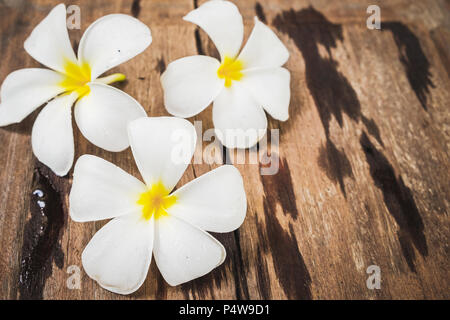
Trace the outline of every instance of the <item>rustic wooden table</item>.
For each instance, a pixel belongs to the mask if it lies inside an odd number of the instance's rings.
[[[36,112],[19,124],[0,128],[0,298],[95,299],[417,299],[450,298],[449,255],[449,209],[450,3],[444,0],[337,1],[317,0],[243,0],[235,1],[244,18],[246,37],[251,32],[255,14],[276,32],[291,52],[287,67],[292,74],[290,119],[283,123],[269,119],[269,129],[280,129],[279,172],[275,175],[260,175],[261,164],[236,165],[243,176],[248,198],[247,218],[241,228],[230,234],[215,235],[226,247],[228,256],[224,264],[206,276],[178,287],[168,287],[153,262],[144,286],[130,296],[120,296],[102,289],[83,272],[80,257],[83,248],[104,222],[80,224],[68,218],[68,198],[73,170],[63,179],[56,176],[36,160],[31,151],[30,136]],[[169,62],[184,56],[198,54],[217,55],[215,48],[204,32],[180,18],[203,1],[178,0],[71,1],[81,7],[81,30],[70,30],[70,37],[75,47],[87,26],[101,16],[117,12],[135,15],[152,29],[153,43],[145,52],[113,71],[126,73],[128,80],[119,86],[141,102],[150,116],[166,115],[159,76]],[[15,69],[39,66],[23,49],[24,39],[59,1],[43,0],[34,1],[4,0],[0,2],[0,82]],[[100,156],[139,176],[130,151],[109,154],[87,142],[74,124],[76,157],[86,153]],[[381,6],[382,30],[368,30],[366,8],[373,2]],[[372,265],[380,266],[381,288],[371,290],[366,286],[367,268]],[[190,166],[180,184],[185,183],[217,166],[203,163]],[[213,127],[209,108],[191,120],[202,120],[204,130]],[[69,289],[76,279],[78,267],[82,288]],[[226,149],[220,159],[231,160],[231,152]],[[44,200],[46,205],[42,210],[37,200]],[[45,193],[41,199],[36,193],[37,188]]]

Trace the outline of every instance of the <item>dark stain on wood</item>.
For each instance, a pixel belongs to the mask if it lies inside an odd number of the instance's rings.
[[[432,75],[430,69],[430,64],[420,44],[420,42],[416,35],[405,25],[400,22],[395,21],[391,22],[382,22],[382,30],[387,30],[392,33],[399,52],[399,59],[403,65],[409,82],[424,110],[428,110],[428,96],[430,92],[430,89],[435,87],[431,79]]]
[[[415,247],[422,256],[428,255],[428,251],[427,244],[424,232],[424,225],[415,202],[411,191],[404,183],[401,177],[397,178],[393,168],[387,159],[371,142],[364,131],[359,141],[365,154],[367,162],[369,165],[371,175],[375,185],[383,194],[383,200],[389,212],[395,220],[400,230],[398,234],[399,240],[405,260],[412,271],[415,271],[414,262],[414,254],[411,244]]]
[[[337,70],[338,62],[332,57],[331,48],[336,48],[338,41],[343,41],[342,26],[339,24],[334,24],[329,21],[318,11],[311,7],[297,11],[292,10],[284,11],[281,15],[277,15],[273,22],[274,26],[279,30],[289,35],[294,41],[296,45],[301,52],[305,61],[305,72],[307,85],[313,97],[319,112],[327,137],[329,136],[329,124],[333,116],[342,128],[343,123],[343,113],[345,113],[351,118],[357,120],[360,113],[360,104],[355,92],[344,75]],[[328,53],[328,57],[322,57],[319,52],[319,45],[324,46]]]
[[[72,43],[72,47],[75,53],[79,52],[78,51],[79,42],[77,40],[73,40]]]
[[[450,30],[439,27],[431,30],[430,35],[434,43],[439,55],[441,61],[450,79],[450,40]]]
[[[65,215],[60,194],[55,186],[53,181],[58,178],[48,169],[39,164],[34,170],[32,186],[32,193],[30,206],[31,218],[27,221],[24,231],[24,237],[21,256],[21,263],[19,285],[20,299],[43,299],[43,291],[46,281],[52,275],[52,262],[54,262],[58,268],[62,268],[64,264],[64,254],[61,249],[59,242],[63,227],[65,223]]]
[[[276,275],[288,299],[311,299],[311,278],[300,251],[292,224],[289,224],[289,231],[284,230],[276,217],[275,203],[264,195],[263,204],[266,221],[265,225],[268,245],[272,254],[273,262]]]
[[[197,52],[200,55],[207,55],[215,58],[219,60],[220,61],[221,59],[220,55],[218,51],[213,42],[205,32],[202,32],[200,27],[197,27],[194,32],[194,35]]]
[[[197,53],[200,55],[205,55],[205,52],[204,52],[202,43],[200,35],[200,29],[197,27],[194,33],[195,38],[195,42],[197,50]],[[193,0],[193,5],[195,9],[199,7],[198,6],[197,0]]]
[[[298,247],[297,240],[291,224],[289,224],[289,231],[284,230],[276,217],[276,209],[277,203],[279,203],[285,215],[289,214],[293,219],[297,219],[298,213],[291,175],[287,160],[280,158],[279,169],[278,173],[274,175],[262,175],[260,176],[264,191],[263,201],[263,205],[265,216],[265,234],[259,233],[259,244],[264,252],[271,252],[273,258],[274,268],[278,279],[284,291],[289,299],[311,299],[311,293],[310,288],[311,280],[310,276]],[[263,288],[263,295],[269,295],[270,290],[264,282],[264,279],[258,277],[258,285]],[[263,265],[260,265],[262,272],[264,272]]]
[[[201,299],[205,299],[209,291],[214,299],[213,284],[213,273],[216,272],[216,269],[206,275],[188,282],[181,285],[180,288],[183,293],[185,299],[195,299],[193,300]],[[189,296],[192,295],[192,297]]]
[[[226,247],[229,256],[222,266],[226,269],[227,281],[222,282],[220,290],[210,283],[212,289],[207,289],[207,299],[212,299],[211,290],[216,298],[235,299],[236,279],[246,278],[251,299],[286,297],[275,269],[272,255],[280,254],[275,243],[269,244],[265,223],[276,219],[285,231],[284,237],[289,240],[290,221],[295,231],[299,249],[315,283],[311,288],[313,297],[347,299],[415,299],[423,297],[434,299],[449,299],[448,289],[445,215],[448,210],[446,199],[448,187],[445,167],[448,156],[445,146],[445,105],[450,104],[446,90],[449,84],[449,34],[447,30],[448,12],[445,1],[430,1],[418,11],[412,0],[399,0],[386,5],[391,21],[402,19],[418,38],[431,66],[432,79],[437,88],[429,91],[427,104],[430,116],[421,120],[411,114],[403,115],[420,133],[422,143],[433,157],[414,152],[408,155],[403,153],[417,145],[417,138],[398,131],[405,123],[386,118],[392,111],[388,104],[378,104],[372,99],[360,100],[362,111],[380,109],[372,117],[380,129],[385,146],[376,142],[370,121],[356,125],[350,117],[344,115],[345,135],[333,119],[331,139],[339,150],[346,153],[350,160],[355,178],[365,171],[368,176],[367,184],[355,183],[344,176],[349,199],[351,189],[359,188],[357,197],[347,202],[342,196],[325,201],[336,201],[345,217],[361,210],[367,210],[367,215],[361,214],[347,220],[335,215],[330,217],[329,225],[351,236],[339,237],[339,241],[331,243],[327,255],[320,249],[324,240],[313,216],[320,208],[296,201],[299,213],[309,208],[310,213],[295,221],[288,215],[284,216],[276,203],[276,217],[265,218],[261,192],[263,187],[252,168],[241,167],[245,182],[248,186],[249,211],[245,224],[239,229],[245,274],[236,277],[233,270],[235,247]],[[3,187],[0,207],[4,210],[0,230],[1,246],[4,252],[0,264],[1,299],[20,297],[18,290],[23,232],[26,224],[31,217],[29,200],[24,205],[12,200],[29,199],[34,162],[28,143],[32,125],[40,109],[20,123],[0,129],[0,140],[2,144],[1,164],[4,170],[14,171],[14,175],[5,172],[1,175]],[[388,158],[395,170],[394,157],[386,151],[396,149],[395,141],[400,141],[405,148],[397,149],[398,156],[417,164],[420,171],[429,178],[422,187],[421,181],[411,180],[410,188],[423,220],[429,255],[424,259],[416,249],[407,228],[401,229],[387,211],[382,191],[374,185],[360,142],[361,130],[365,131],[374,147]],[[25,4],[18,9],[5,7],[7,2],[0,0],[1,34],[0,45],[3,55],[0,80],[16,69],[40,65],[23,51],[23,41],[54,5],[48,1],[39,0],[32,6]],[[374,53],[372,38],[363,36],[367,33],[363,19],[355,24],[355,18],[364,16],[360,6],[355,6],[353,0],[343,0],[324,7],[323,14],[332,22],[342,24],[344,43],[337,42],[337,49],[331,49],[334,60],[339,61],[338,70],[347,75],[358,69],[359,60],[340,59],[334,52],[339,51],[343,57],[358,50],[357,58],[364,55],[369,63]],[[393,100],[399,97],[382,83],[390,82],[400,92],[411,95],[417,100],[414,111],[424,114],[406,76],[394,38],[388,29],[382,34],[374,30],[369,33],[379,38],[377,44],[392,53],[378,57],[370,69],[383,65],[378,81],[367,81],[373,74],[362,75],[361,94],[370,90],[374,95]],[[81,290],[64,290],[67,274],[53,265],[53,273],[46,282],[42,296],[53,299],[155,299],[163,296],[166,288],[168,298],[183,299],[184,295],[180,287],[171,287],[163,281],[160,289],[154,279],[149,279],[137,293],[127,297],[114,294],[102,289],[84,274],[83,279],[93,282]],[[303,121],[312,115],[299,113],[300,105],[308,106],[310,88],[301,88],[307,81],[303,64],[290,63],[292,91],[291,119],[285,123],[271,120],[270,126],[280,126],[289,132],[291,137],[311,135],[311,142],[324,135],[325,131],[313,100],[313,123],[306,127]],[[194,26],[180,20],[180,3],[158,0],[151,5],[155,10],[151,12],[140,2],[142,8],[139,17],[142,21],[153,21],[154,25],[168,24],[174,27],[169,30],[174,41],[184,40],[183,35],[190,31],[190,40],[195,52]],[[395,265],[391,272],[382,274],[382,290],[370,293],[365,288],[366,273],[362,271],[360,289],[355,287],[354,263],[346,264],[348,249],[353,243],[364,263],[390,267]],[[152,116],[164,111],[159,83],[149,79],[160,74],[152,67],[153,74],[127,74],[140,84],[130,91],[143,98],[142,104],[149,105],[151,99],[162,108],[152,108]],[[114,11],[130,13],[132,1],[102,1],[89,3],[87,11],[83,9],[83,21],[93,21],[102,15]],[[320,168],[314,167],[308,175],[292,177],[295,187],[305,186],[315,199],[331,182]],[[78,261],[85,242],[72,239],[91,239],[92,228],[68,228],[67,240],[70,248],[63,262]],[[127,171],[137,172],[134,163],[123,159],[121,154],[114,154],[95,148],[75,129],[75,139],[81,153],[88,151],[124,166]],[[256,0],[249,5],[245,1],[235,2],[245,18],[255,15],[255,1],[261,2],[268,24],[286,5],[286,1],[276,0],[269,6],[267,1]],[[294,175],[294,162],[317,160],[308,156],[299,160],[297,151],[309,145],[304,141],[290,141],[283,153]],[[151,50],[156,54],[153,66],[165,52],[174,57],[182,57],[187,49],[178,46],[168,48],[155,42]],[[286,42],[291,54],[307,63],[295,45],[294,39]],[[147,62],[133,58],[129,63],[133,70],[144,70]],[[69,181],[51,178],[58,190],[69,190]],[[208,54],[210,41],[205,33],[199,31],[204,50]],[[316,237],[301,236],[305,225],[311,226]],[[406,166],[401,171],[402,178],[414,174],[416,169]],[[197,116],[196,120],[210,121],[210,112]],[[312,28],[314,23],[297,21],[299,32],[303,25]],[[71,39],[80,39],[81,31],[71,30]],[[347,38],[347,31],[361,40],[358,44]],[[321,57],[329,58],[324,46],[319,45]],[[376,227],[386,226],[386,219],[394,224],[383,231]],[[262,224],[258,227],[251,218],[258,215]],[[393,240],[395,247],[391,258],[385,254],[391,250]],[[396,270],[406,273],[401,278],[395,276]],[[151,275],[158,278],[154,263]],[[396,63],[399,73],[388,67]],[[193,8],[191,0],[183,3]],[[235,234],[227,238],[234,243]],[[318,143],[326,148],[326,140]],[[410,268],[417,268],[417,273],[410,272]],[[433,36],[434,43],[426,37]],[[295,30],[294,25],[285,28]],[[149,90],[156,93],[150,97]],[[369,83],[374,87],[363,87]],[[293,255],[295,248],[288,251]],[[330,262],[321,264],[313,261]]]
[[[278,202],[281,206],[285,215],[288,214],[295,220],[298,216],[298,210],[296,206],[296,199],[293,187],[293,183],[291,175],[289,166],[286,159],[279,158],[279,169],[277,173],[273,175],[260,175],[260,178],[263,185],[265,195],[269,202],[273,203],[274,205]],[[260,164],[260,167],[264,167],[264,165]]]
[[[244,299],[248,300],[250,296],[249,293],[246,275],[247,275],[247,270],[246,266],[248,265],[247,261],[244,258],[242,253],[240,239],[240,235],[239,230],[235,230],[233,233],[235,241],[235,246],[237,247],[233,251],[233,271],[235,283],[236,299],[240,300]]]
[[[230,152],[234,152],[233,151],[228,150],[226,146],[222,145],[222,164],[232,164],[231,158],[230,156]],[[217,137],[216,138],[217,140]]]
[[[161,57],[157,60],[156,69],[161,75],[165,70],[166,68],[166,65],[164,57]]]
[[[378,127],[373,119],[369,119],[367,118],[363,115],[361,115],[361,118],[364,125],[368,131],[369,134],[377,140],[380,145],[384,147],[384,144],[381,137],[380,131]]]
[[[255,12],[259,20],[264,23],[268,23],[267,22],[263,7],[262,6],[259,2],[256,2],[255,7]]]
[[[180,287],[186,300],[189,299],[191,294],[193,299],[204,299],[208,297],[208,292],[214,299],[214,291],[221,288],[224,281],[227,281],[228,270],[231,270],[231,274],[233,274],[236,288],[236,299],[249,299],[247,284],[245,277],[238,278],[238,275],[243,275],[243,260],[241,256],[240,244],[236,239],[235,233],[214,233],[210,232],[211,235],[223,244],[227,252],[227,257],[223,264],[216,268],[206,275],[194,280],[181,285]]]
[[[140,0],[133,0],[131,8],[131,12],[134,17],[138,18],[140,13],[141,8],[140,4]]]
[[[7,39],[11,39],[20,34],[24,34],[28,31],[30,24],[30,20],[26,17],[29,17],[30,12],[29,12],[32,6],[28,5],[20,5],[20,11],[11,10],[7,7],[2,7],[2,11],[0,14],[0,19],[3,21],[7,21],[7,17],[10,17],[10,15],[16,15],[16,20],[12,23],[7,23],[2,29],[2,33]],[[6,51],[7,47],[12,45],[10,41],[0,41],[0,48],[2,52]],[[2,2],[0,0],[0,5]]]
[[[331,154],[327,156],[322,155],[318,159],[319,163],[331,180],[338,181],[341,188],[345,195],[343,184],[344,177],[353,177],[351,168],[349,169],[350,162],[343,150],[338,152],[330,137],[330,123],[333,117],[342,128],[343,124],[343,116],[344,112],[351,120],[358,122],[362,120],[364,125],[369,125],[368,132],[375,135],[376,139],[382,143],[379,131],[374,121],[365,118],[361,111],[361,106],[355,91],[346,77],[337,70],[339,63],[332,57],[331,48],[336,48],[338,41],[343,41],[342,25],[332,23],[322,14],[311,6],[298,11],[289,10],[277,15],[273,21],[274,26],[279,30],[289,35],[301,52],[305,62],[306,83],[317,107],[322,124],[324,128],[327,141],[323,150]],[[319,52],[319,45],[325,46],[329,57],[322,57]],[[332,165],[324,165],[328,159],[337,162]]]
[[[210,282],[215,284],[216,287],[221,289],[223,281],[227,281],[227,274],[226,269],[233,269],[234,260],[231,258],[226,259],[223,264],[218,267],[211,272],[211,277]],[[234,237],[232,233],[213,233],[209,233],[220,242],[225,248],[227,252],[227,258],[231,250],[235,250],[236,245]]]
[[[197,51],[199,55],[205,55],[213,57],[219,60],[220,62],[221,58],[220,55],[217,49],[211,39],[205,35],[206,38],[203,41],[200,29],[201,28],[196,28],[195,33],[194,31],[195,40]],[[204,48],[203,43],[206,44]]]
[[[416,272],[416,268],[414,262],[416,256],[414,250],[414,249],[411,243],[410,238],[407,233],[400,229],[397,233],[397,235],[402,253],[406,261],[408,266],[411,271]]]

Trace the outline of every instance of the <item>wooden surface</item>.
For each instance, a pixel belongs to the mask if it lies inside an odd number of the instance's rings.
[[[277,33],[290,51],[290,58],[286,66],[292,74],[290,120],[282,123],[269,118],[269,128],[280,129],[279,172],[272,176],[261,176],[259,164],[236,165],[243,176],[248,199],[247,217],[241,228],[232,233],[215,235],[225,245],[228,256],[223,265],[204,277],[177,287],[168,287],[153,262],[143,287],[130,296],[120,296],[103,290],[82,271],[80,255],[84,247],[104,222],[78,224],[68,219],[68,195],[73,171],[65,178],[58,178],[37,161],[31,152],[30,133],[37,111],[19,124],[0,128],[0,298],[95,299],[418,299],[449,298],[449,210],[450,2],[445,0],[335,1],[244,0],[235,2],[244,17],[246,38],[253,27],[253,16],[257,15]],[[74,1],[66,4],[78,4],[81,9],[81,30],[70,30],[71,41],[76,46],[84,30],[96,19],[107,14],[120,12],[136,16],[151,28],[154,42],[144,53],[113,70],[127,75],[128,81],[118,86],[141,102],[150,116],[166,115],[158,76],[169,62],[184,56],[199,54],[217,55],[215,48],[204,32],[180,18],[203,1],[176,0],[170,1]],[[23,42],[37,23],[45,17],[57,1],[4,1],[0,2],[0,82],[15,69],[40,66],[23,50]],[[109,153],[88,143],[74,124],[76,157],[86,153],[100,156],[139,176],[129,149],[121,153]],[[369,30],[366,26],[368,4],[378,4],[381,8],[382,30]],[[368,290],[366,268],[377,264],[381,271],[381,290]],[[181,180],[182,185],[216,166],[203,163],[190,166]],[[68,289],[66,283],[72,264],[81,268],[81,289]],[[213,127],[209,108],[191,120],[203,120],[203,131]],[[232,158],[228,151],[219,157],[226,160]],[[41,211],[37,200],[45,201],[46,207]],[[35,193],[37,189],[44,191],[43,197]]]

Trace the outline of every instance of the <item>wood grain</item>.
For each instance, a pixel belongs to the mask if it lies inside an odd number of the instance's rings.
[[[244,18],[246,38],[250,33],[255,15],[270,26],[288,47],[291,56],[286,66],[291,72],[290,120],[282,122],[269,118],[269,129],[280,129],[279,151],[271,150],[280,163],[277,175],[260,175],[266,164],[236,164],[243,176],[248,199],[247,219],[239,230],[226,234],[214,234],[226,247],[228,256],[224,264],[206,276],[177,287],[168,287],[153,262],[143,287],[130,296],[120,296],[102,289],[82,271],[80,254],[93,235],[106,222],[76,223],[68,219],[68,196],[73,171],[61,179],[36,160],[31,151],[30,134],[37,111],[18,124],[0,128],[0,245],[0,298],[7,299],[426,299],[449,298],[449,152],[450,82],[449,75],[450,3],[444,0],[417,1],[407,0],[375,1],[381,6],[382,30],[366,29],[366,7],[374,1],[235,0]],[[201,54],[217,56],[217,51],[204,32],[181,18],[203,0],[97,1],[73,1],[81,7],[81,29],[68,32],[75,47],[86,27],[101,16],[117,12],[135,15],[152,29],[153,43],[144,53],[113,70],[127,75],[128,81],[118,86],[141,102],[150,116],[166,115],[159,78],[168,63],[183,56]],[[59,1],[4,1],[0,2],[1,81],[15,69],[39,66],[23,49],[23,42],[34,27]],[[139,177],[130,151],[110,153],[93,146],[82,136],[74,123],[76,157],[87,153],[100,156]],[[370,290],[366,287],[367,269],[371,264],[381,267],[381,290]],[[180,186],[219,165],[202,163],[190,166],[180,182]],[[81,289],[68,289],[66,282],[70,275],[67,271],[72,264],[81,268]],[[213,127],[209,108],[189,120],[202,121],[203,131]],[[217,157],[226,161],[232,159],[232,153],[219,145]],[[44,201],[47,205],[42,209],[38,201]]]

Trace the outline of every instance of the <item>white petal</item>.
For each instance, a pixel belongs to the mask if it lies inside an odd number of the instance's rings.
[[[243,39],[244,30],[242,17],[237,7],[232,3],[228,1],[207,1],[196,9],[188,13],[183,19],[196,24],[202,28],[209,36],[217,48],[223,61],[225,56],[233,58],[237,55],[242,43]]]
[[[272,30],[267,26],[261,22],[255,17],[255,25],[249,38],[246,44],[237,58],[243,62],[245,69],[258,68],[280,67],[288,60],[289,56],[288,50]]]
[[[11,73],[7,76],[2,85],[0,94],[1,98],[0,111],[0,126],[5,126],[14,123],[21,122],[23,119],[37,108],[59,94],[64,92],[64,88],[58,84],[64,79],[62,75],[51,70],[36,68],[19,69]]]
[[[144,24],[137,19],[127,15],[121,14],[110,14],[99,19],[90,25],[81,38],[78,50],[78,59],[83,62],[88,62],[91,68],[91,76],[93,80],[106,71],[132,58],[142,52],[151,44],[152,40],[150,29]]]
[[[288,110],[290,101],[290,74],[288,70],[281,68],[262,69],[246,71],[242,79],[242,85],[246,87],[257,102],[275,119],[283,121],[287,120],[289,116]]]
[[[205,275],[218,266],[225,260],[226,252],[220,242],[207,233],[197,228],[182,220],[172,216],[159,218],[155,223],[154,255],[156,263],[163,277],[169,285],[175,286]]]
[[[142,285],[146,278],[151,261],[154,231],[154,223],[153,219],[148,221],[144,220],[137,214],[131,214],[115,218],[98,231],[87,245],[82,254],[82,264],[88,276],[95,280],[104,288],[115,293],[124,294],[128,294],[134,292]]]
[[[229,232],[238,228],[243,222],[246,216],[247,202],[242,178],[238,170],[234,166],[228,165],[224,165],[203,175],[180,188],[173,193],[177,198],[176,203],[167,210],[170,214],[186,221],[198,227],[203,230],[215,232]]]
[[[241,86],[235,83],[229,88],[225,88],[215,100],[213,106],[213,119],[216,135],[222,143],[224,145],[229,148],[249,148],[256,144],[265,134],[267,127],[267,119],[263,109],[259,105],[255,99]]]
[[[138,211],[142,207],[137,204],[140,194],[146,191],[145,185],[137,179],[115,165],[101,158],[91,155],[83,155],[77,161],[74,169],[72,186],[69,197],[70,207],[70,215],[73,220],[79,222],[93,221],[107,219]]]
[[[144,180],[148,186],[161,181],[167,189],[172,190],[183,174],[190,162],[195,148],[196,140],[196,132],[194,126],[188,121],[184,119],[172,117],[156,117],[152,118],[143,118],[132,121],[128,126],[129,138],[132,151],[138,168]]]
[[[164,92],[164,101],[167,111],[173,115],[186,118],[196,115],[206,108],[218,95],[224,86],[224,79],[220,79],[217,75],[217,71],[220,66],[220,62],[217,59],[205,56],[192,56],[182,58],[170,63],[160,79]]]
[[[71,112],[71,107],[78,96],[76,93],[62,95],[56,98],[47,104],[39,114],[33,126],[32,133],[32,146],[33,152],[40,162],[44,163],[58,175],[63,176],[69,171],[72,165],[74,156],[74,143],[72,127]]]
[[[87,139],[94,144],[106,150],[115,152],[124,151],[129,145],[127,130],[128,122],[142,117],[146,117],[146,112],[136,100],[127,94],[120,90],[111,86],[99,83],[89,83],[90,91],[87,95],[81,98],[77,103],[74,111],[75,119],[80,130]]]
[[[69,61],[76,63],[76,58],[70,42],[66,25],[66,9],[64,4],[59,4],[51,10],[49,14],[35,27],[31,34],[24,43],[25,50],[37,61],[57,71],[64,72],[64,67],[66,62]]]

